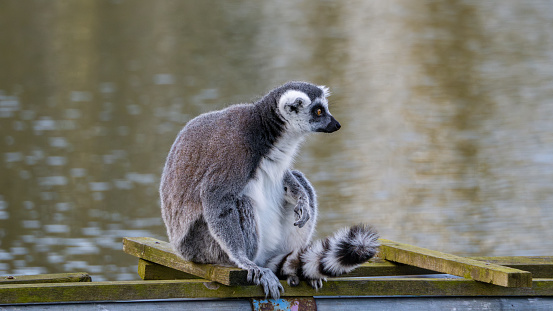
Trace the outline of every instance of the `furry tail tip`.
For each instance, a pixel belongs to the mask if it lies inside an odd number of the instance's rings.
[[[326,277],[335,277],[351,271],[374,256],[375,256],[380,245],[378,241],[379,235],[373,227],[364,224],[360,224],[347,228],[341,229],[331,236],[315,242],[303,253],[301,257],[303,264],[302,274],[307,279],[315,280],[318,279],[326,279]]]

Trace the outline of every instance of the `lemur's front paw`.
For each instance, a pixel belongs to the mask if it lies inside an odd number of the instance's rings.
[[[280,292],[284,292],[284,289],[276,275],[268,268],[258,267],[253,267],[248,269],[248,273],[247,278],[248,281],[257,285],[262,285],[264,291],[266,296],[270,296],[274,299],[279,299],[280,295]]]
[[[307,222],[310,218],[308,207],[303,204],[298,203],[295,208],[294,210],[296,222],[295,221],[294,226],[299,226],[297,227],[302,228]]]

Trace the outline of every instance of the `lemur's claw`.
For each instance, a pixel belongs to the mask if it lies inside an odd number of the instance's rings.
[[[284,292],[284,289],[279,280],[276,276],[270,269],[261,267],[254,267],[248,270],[248,281],[258,285],[262,285],[266,297],[269,296],[274,299],[278,300],[281,292]]]
[[[294,226],[299,226],[297,227],[302,228],[307,222],[310,218],[310,216],[306,208],[302,208],[299,204],[294,208],[296,223],[295,221]]]
[[[300,282],[299,277],[295,275],[290,275],[292,276],[288,276],[287,281],[288,285],[293,287],[298,286]]]

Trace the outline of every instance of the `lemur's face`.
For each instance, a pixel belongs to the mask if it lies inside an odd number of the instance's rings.
[[[327,88],[320,86],[321,96],[317,97],[312,100],[306,93],[298,90],[288,90],[280,97],[279,104],[279,111],[286,122],[289,130],[296,131],[300,133],[315,132],[320,132],[331,133],[340,129],[341,125],[330,113],[328,107],[328,99],[329,93]]]

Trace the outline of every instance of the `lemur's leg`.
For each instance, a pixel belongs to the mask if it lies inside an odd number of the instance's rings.
[[[284,206],[285,214],[283,226],[283,236],[284,252],[276,256],[267,265],[273,271],[281,276],[286,277],[289,285],[294,286],[299,284],[298,270],[301,265],[300,256],[305,248],[309,245],[316,225],[317,209],[316,195],[312,186],[302,173],[294,170],[295,171],[289,171],[285,174],[283,184],[285,192],[285,199]]]
[[[283,288],[278,278],[270,269],[258,266],[252,261],[257,245],[257,235],[255,222],[255,218],[251,201],[247,198],[237,196],[233,194],[223,193],[219,193],[216,191],[206,192],[202,193],[202,202],[204,213],[206,223],[211,234],[228,255],[230,260],[234,262],[238,267],[248,271],[248,281],[257,285],[261,284],[267,297],[269,294],[273,299],[278,299]],[[249,214],[250,223],[245,223],[240,219]]]

